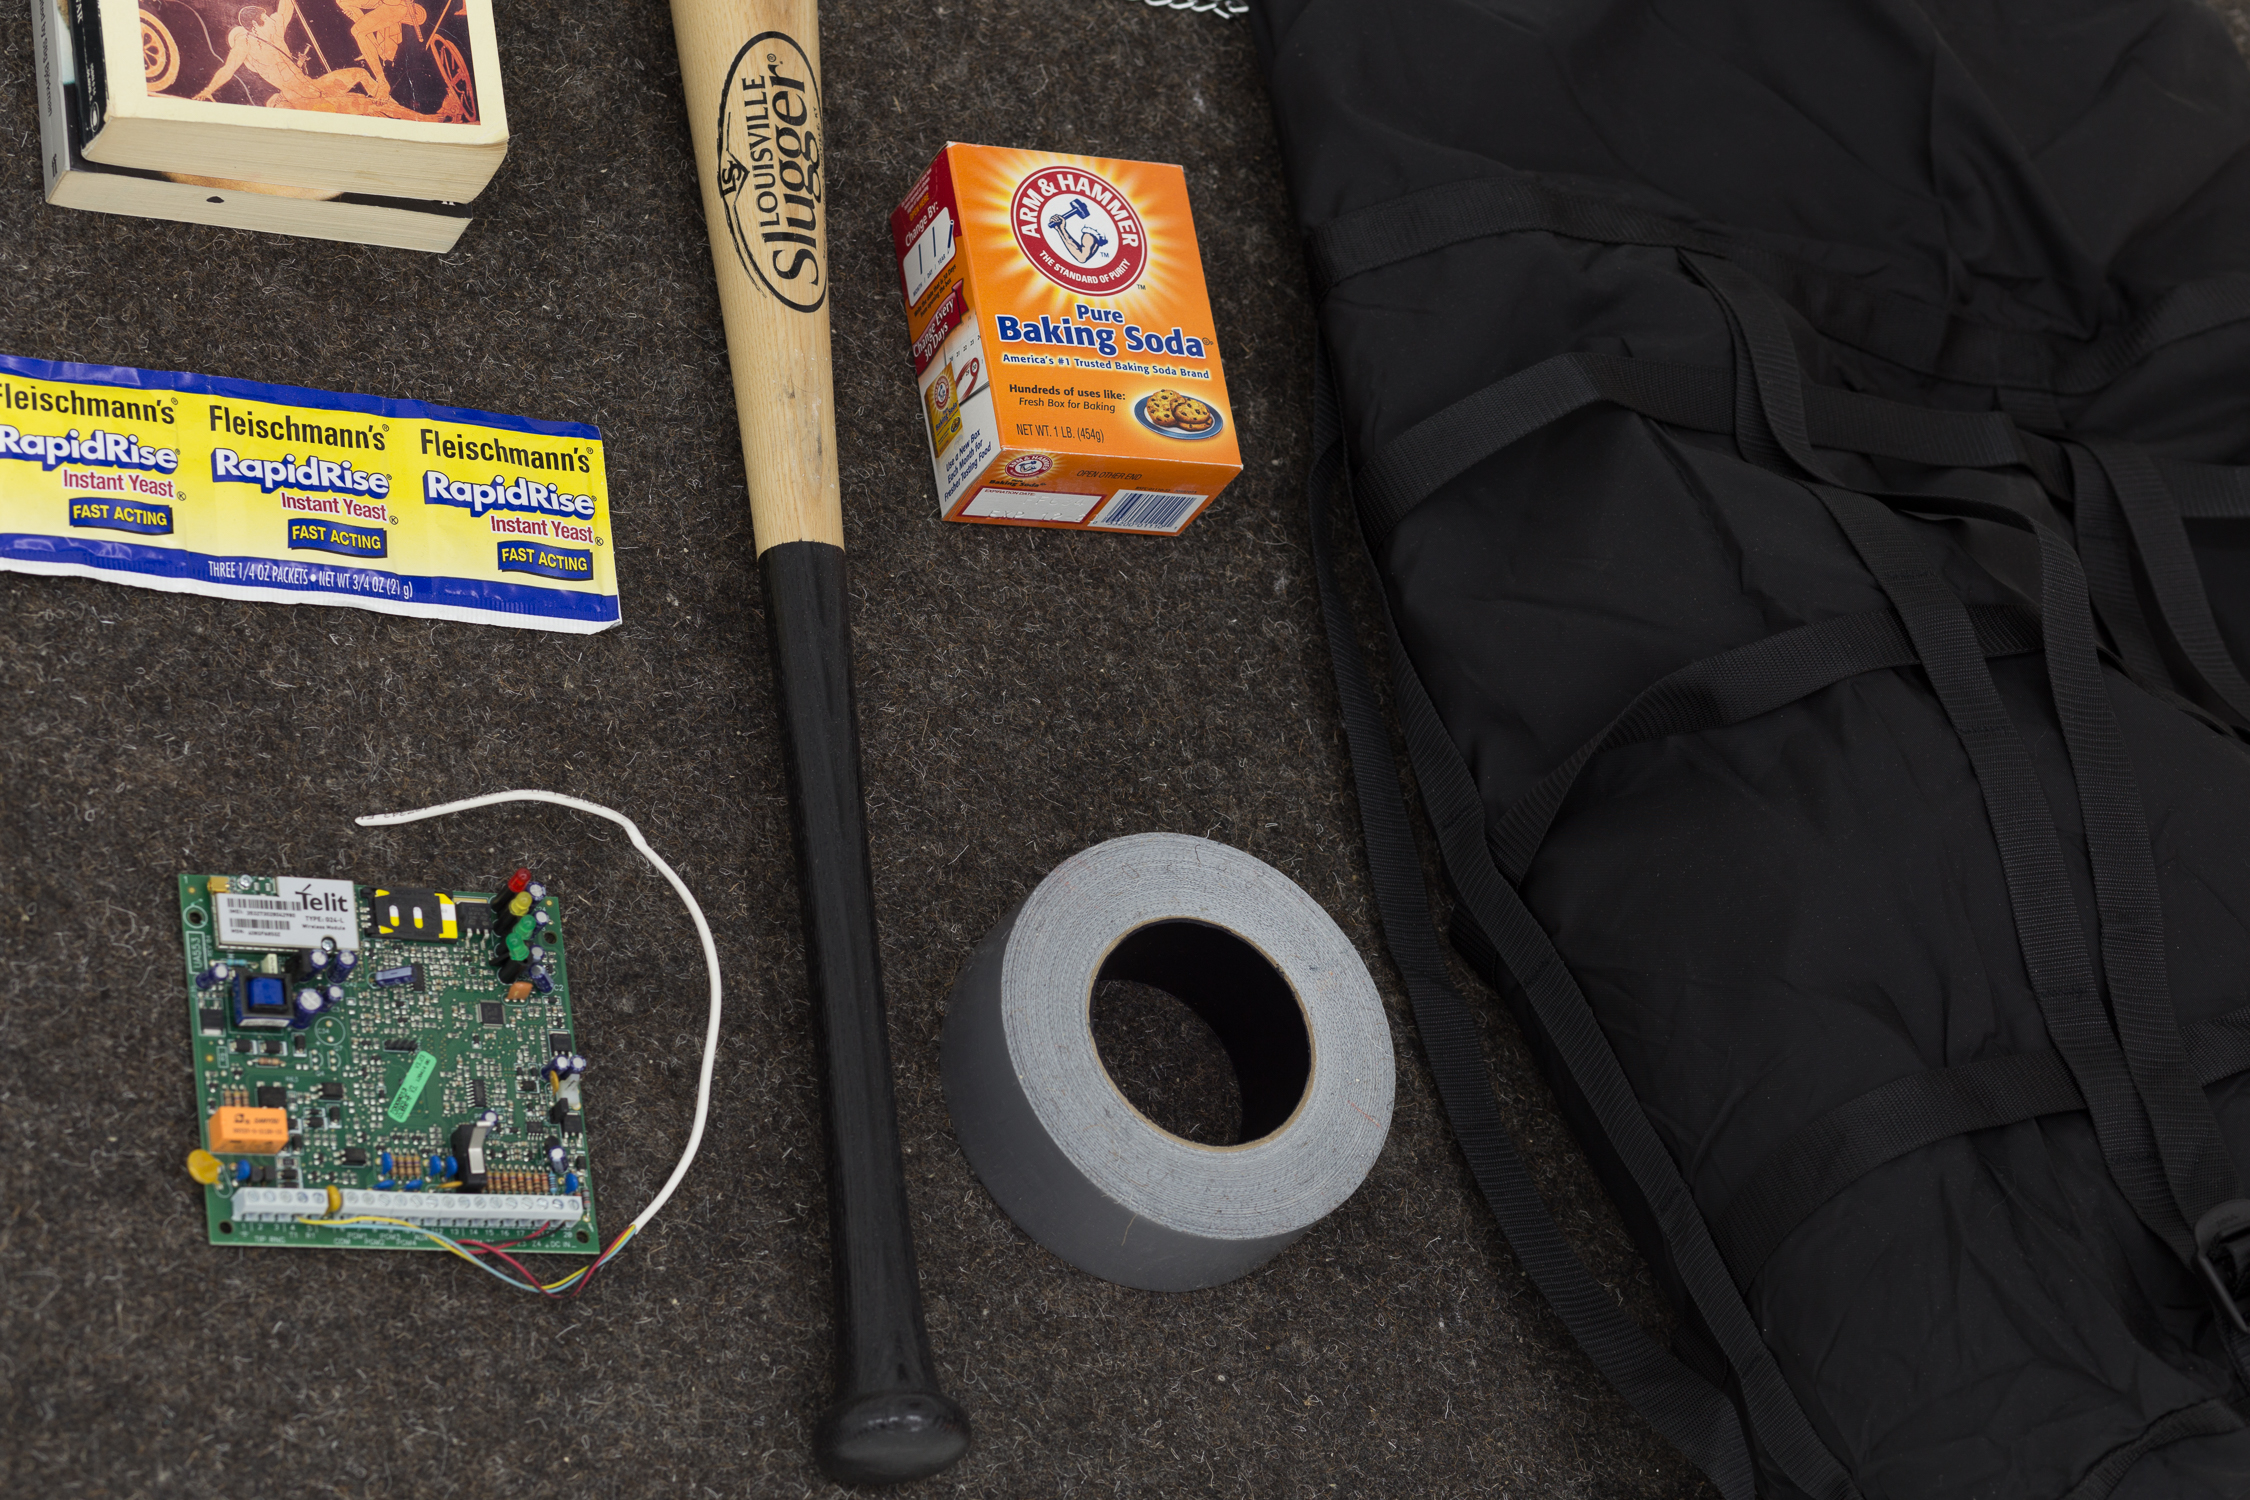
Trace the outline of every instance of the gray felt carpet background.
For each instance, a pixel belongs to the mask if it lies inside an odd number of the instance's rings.
[[[498,6],[515,145],[460,250],[442,258],[69,213],[41,205],[27,15],[0,4],[0,348],[23,356],[192,370],[597,423],[607,437],[625,624],[578,639],[0,574],[0,1489],[33,1496],[817,1495],[807,1433],[828,1392],[830,1341],[818,1102],[764,636],[723,347],[666,9],[649,1]],[[1442,1123],[1372,917],[1302,530],[1311,344],[1305,278],[1245,27],[1111,0],[831,1],[824,19],[838,407],[867,789],[906,1161],[934,1351],[979,1432],[972,1455],[923,1494],[1688,1496],[1698,1480],[1594,1375],[1507,1255]],[[235,868],[476,883],[529,862],[565,899],[595,1147],[613,1228],[656,1188],[685,1138],[702,1021],[696,946],[671,895],[605,824],[514,810],[372,835],[352,814],[534,784],[624,807],[699,891],[717,926],[729,997],[710,1136],[679,1198],[580,1301],[546,1306],[438,1255],[214,1249],[180,1161],[198,1134],[177,1002],[176,872]],[[1345,926],[1382,985],[1401,1061],[1393,1136],[1360,1194],[1263,1271],[1193,1296],[1135,1293],[1085,1277],[1026,1240],[984,1195],[951,1138],[937,1044],[948,984],[973,943],[1060,858],[1100,838],[1152,828],[1206,834],[1288,871]],[[949,138],[1172,161],[1186,166],[1247,472],[1177,541],[944,525],[936,512],[884,226],[888,209]],[[1656,1298],[1505,1019],[1487,1041],[1524,1142],[1568,1232],[1638,1316],[1660,1323]],[[1117,1070],[1188,1132],[1224,1129],[1224,1074],[1172,1001],[1106,996],[1101,1021]]]

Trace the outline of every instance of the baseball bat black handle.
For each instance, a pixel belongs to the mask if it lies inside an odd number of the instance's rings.
[[[846,1484],[894,1483],[932,1475],[959,1459],[971,1442],[967,1416],[938,1388],[928,1347],[904,1184],[875,925],[852,682],[843,550],[827,542],[795,541],[768,547],[759,558],[776,675],[811,994],[823,1059],[837,1340],[837,1394],[815,1433],[816,1458],[829,1477]]]

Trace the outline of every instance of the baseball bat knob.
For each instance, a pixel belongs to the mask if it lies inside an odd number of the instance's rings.
[[[815,1438],[815,1456],[823,1472],[839,1483],[858,1485],[894,1484],[931,1476],[961,1458],[970,1443],[970,1425],[963,1411],[945,1395],[932,1391],[878,1391],[840,1401],[822,1417]]]

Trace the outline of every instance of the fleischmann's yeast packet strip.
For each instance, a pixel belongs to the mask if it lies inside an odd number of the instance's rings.
[[[0,570],[95,578],[148,588],[270,602],[342,605],[413,616],[579,633],[602,631],[620,620],[600,432],[590,424],[540,421],[463,409],[174,372],[56,363],[0,355]]]

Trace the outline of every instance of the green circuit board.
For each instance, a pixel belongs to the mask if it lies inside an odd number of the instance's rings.
[[[217,1159],[217,1179],[202,1188],[211,1244],[443,1250],[423,1234],[385,1224],[312,1224],[303,1219],[375,1212],[410,1215],[455,1238],[521,1241],[510,1253],[595,1254],[600,1247],[579,1078],[548,1066],[559,1055],[578,1057],[558,899],[535,885],[530,913],[511,915],[503,904],[515,894],[271,875],[184,874],[178,877],[186,1004],[204,1149]],[[570,1218],[478,1221],[480,1210],[520,1212],[530,1204],[565,1204]],[[282,1196],[267,1189],[308,1189],[319,1208],[275,1213]],[[510,929],[537,954],[513,964],[503,934]],[[349,1190],[358,1208],[338,1207]]]

